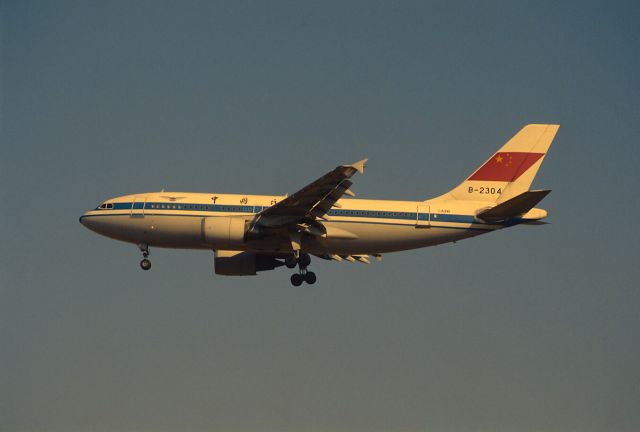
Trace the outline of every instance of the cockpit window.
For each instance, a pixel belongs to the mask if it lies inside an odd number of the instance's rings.
[[[113,209],[113,203],[103,203],[97,208],[100,209]]]

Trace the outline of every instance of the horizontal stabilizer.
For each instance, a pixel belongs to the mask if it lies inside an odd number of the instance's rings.
[[[527,191],[489,209],[483,211],[477,214],[476,217],[488,223],[503,221],[511,217],[516,217],[521,216],[528,212],[545,197],[552,191],[548,190],[538,190],[536,191]]]

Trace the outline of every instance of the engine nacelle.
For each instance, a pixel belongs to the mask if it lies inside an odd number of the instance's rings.
[[[241,248],[245,243],[245,235],[248,228],[249,220],[244,217],[237,217],[222,216],[218,217],[211,217],[203,218],[202,227],[202,235],[205,243],[212,246],[212,249],[224,249]]]
[[[258,254],[250,252],[223,250],[216,250],[214,260],[215,273],[220,275],[235,276],[256,275],[256,272],[261,271],[272,270],[283,265],[283,262],[271,256]]]

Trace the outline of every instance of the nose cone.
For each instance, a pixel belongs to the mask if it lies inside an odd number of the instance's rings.
[[[83,226],[92,231],[99,234],[107,236],[111,236],[115,232],[117,232],[120,228],[117,224],[113,224],[113,222],[109,220],[109,215],[105,214],[101,214],[95,211],[88,211],[79,217],[79,221]]]
[[[84,226],[89,229],[93,231],[96,231],[95,220],[94,221],[95,217],[94,218],[90,217],[87,213],[85,213],[79,217],[79,222]]]

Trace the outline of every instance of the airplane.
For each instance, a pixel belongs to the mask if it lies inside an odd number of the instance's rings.
[[[559,128],[553,124],[529,124],[524,127],[457,187],[438,197],[421,201],[355,199],[351,188],[353,175],[364,172],[367,158],[350,165],[341,165],[291,195],[253,195],[210,193],[168,192],[164,191],[134,194],[109,199],[80,217],[80,223],[89,229],[107,237],[136,244],[144,256],[139,266],[144,270],[150,270],[149,247],[214,250],[214,273],[221,275],[244,276],[285,266],[291,269],[298,268],[290,279],[292,285],[315,284],[317,275],[308,269],[312,256],[326,260],[370,263],[370,256],[380,261],[382,254],[431,246],[457,241],[517,225],[541,225],[548,211],[535,207],[551,190],[528,190]]]

